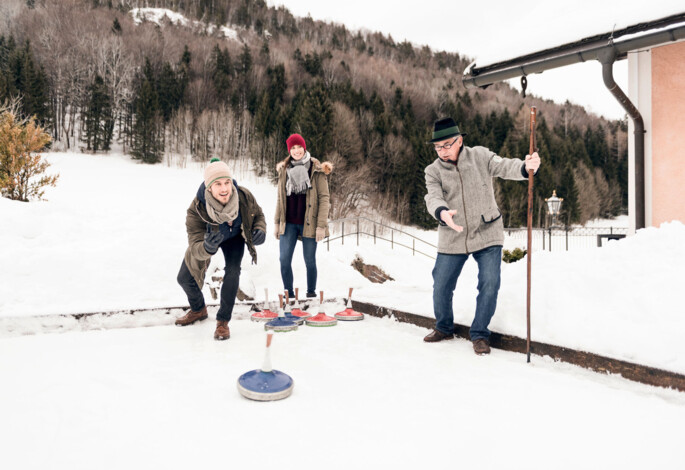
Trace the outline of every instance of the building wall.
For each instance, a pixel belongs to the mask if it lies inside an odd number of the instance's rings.
[[[651,52],[651,93],[652,97],[651,110],[651,129],[652,133],[651,150],[651,181],[647,180],[651,190],[651,217],[647,219],[647,225],[658,226],[665,221],[678,220],[685,223],[685,41],[653,48]]]
[[[639,110],[643,120],[646,132],[644,136],[645,194],[645,225],[650,227],[651,213],[651,159],[652,119],[651,50],[644,50],[637,52],[628,53],[628,95],[631,101]],[[636,214],[635,160],[634,129],[633,121],[629,118],[628,146],[629,156],[629,189],[628,193],[629,223],[629,233],[634,233],[636,226],[635,218]]]

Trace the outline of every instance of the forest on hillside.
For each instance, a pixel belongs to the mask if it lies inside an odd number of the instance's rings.
[[[534,225],[545,225],[544,200],[555,190],[565,200],[563,222],[578,223],[627,211],[627,122],[609,121],[587,113],[582,107],[522,96],[504,83],[479,91],[465,90],[459,78],[469,58],[397,41],[379,32],[351,31],[341,25],[294,17],[287,9],[270,7],[262,0],[4,0],[0,6],[0,105],[18,97],[23,116],[33,116],[51,134],[53,150],[80,149],[85,152],[107,152],[115,145],[142,162],[179,165],[216,156],[228,161],[249,158],[260,173],[275,177],[275,164],[286,156],[285,138],[294,131],[302,134],[313,157],[333,162],[336,168],[331,177],[332,219],[370,210],[397,222],[425,227],[436,226],[424,205],[425,186],[423,169],[437,157],[428,142],[434,120],[450,114],[467,134],[465,145],[483,145],[505,157],[522,158],[528,151],[528,108],[534,104],[538,109],[537,141],[544,163],[536,179]],[[497,180],[496,195],[506,226],[526,225],[526,184]],[[144,7],[170,9],[168,16],[143,19]]]

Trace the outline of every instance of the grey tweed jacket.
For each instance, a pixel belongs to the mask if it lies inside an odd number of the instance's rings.
[[[523,180],[527,178],[524,160],[504,158],[481,146],[471,147],[463,146],[456,164],[445,162],[438,158],[424,170],[427,189],[425,199],[428,212],[441,223],[438,229],[438,253],[451,254],[465,254],[475,252],[491,246],[502,245],[504,240],[502,216],[495,199],[492,178],[497,177],[513,180]],[[457,232],[444,224],[440,219],[438,209],[458,210],[453,219],[456,224],[464,227],[463,232]]]

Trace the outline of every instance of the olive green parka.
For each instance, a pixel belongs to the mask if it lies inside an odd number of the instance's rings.
[[[188,247],[185,253],[184,260],[187,267],[200,288],[202,288],[206,272],[211,260],[212,255],[207,252],[204,247],[204,238],[208,225],[214,228],[219,226],[208,215],[205,203],[201,196],[204,192],[204,183],[198,192],[201,197],[195,197],[187,210],[186,219],[186,226],[188,238]],[[234,180],[234,188],[238,188],[239,202],[239,209],[242,220],[241,228],[242,234],[252,259],[253,264],[257,264],[257,254],[252,239],[252,233],[256,228],[266,233],[266,224],[263,211],[250,191],[237,185]]]

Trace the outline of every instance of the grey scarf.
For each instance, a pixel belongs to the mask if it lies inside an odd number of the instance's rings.
[[[214,198],[208,188],[205,189],[206,208],[209,216],[213,221],[219,224],[226,222],[230,225],[237,217],[239,212],[239,198],[235,184],[232,188],[232,193],[226,205],[222,204]]]
[[[311,158],[309,152],[305,152],[303,158],[298,161],[291,158],[290,165],[286,170],[287,175],[286,184],[286,192],[287,196],[294,194],[304,194],[311,186],[309,174],[309,170],[311,166]]]

